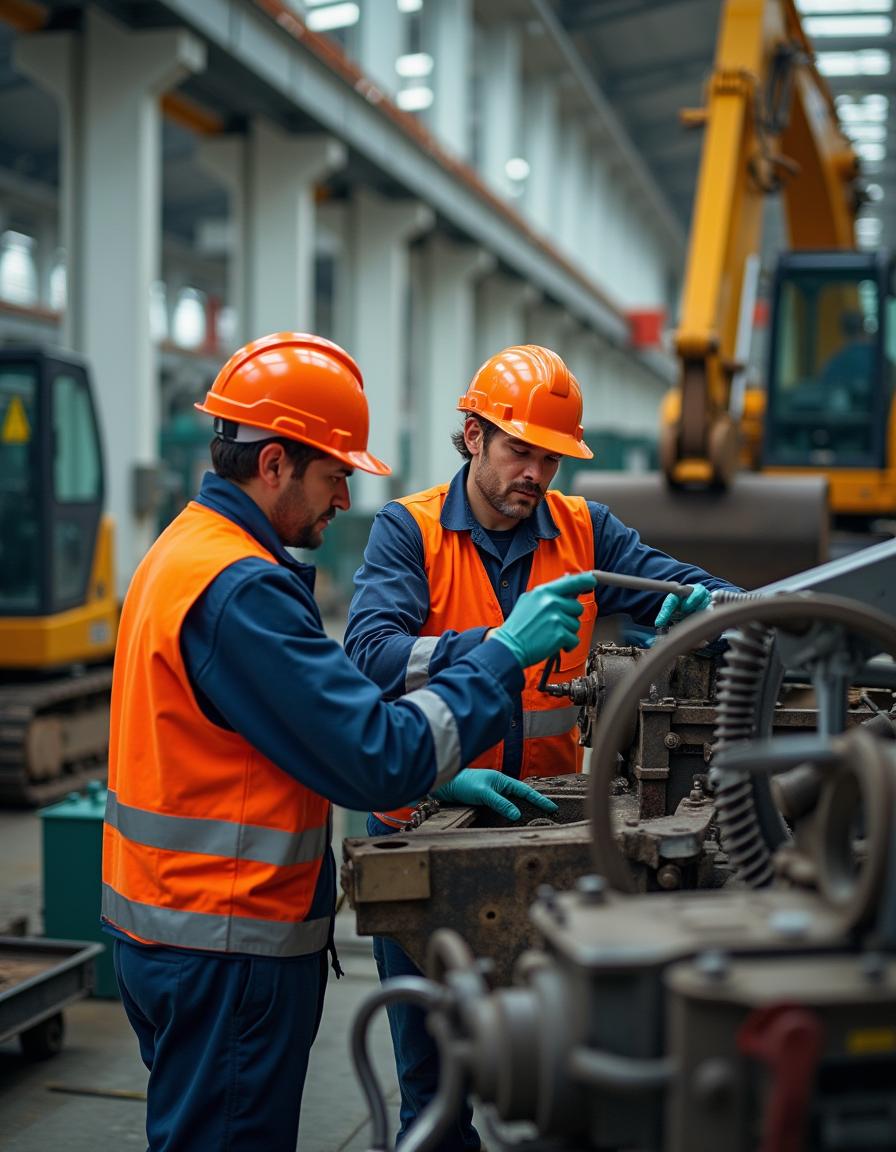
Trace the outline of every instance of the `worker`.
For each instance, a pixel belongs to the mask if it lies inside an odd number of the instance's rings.
[[[294,559],[286,548],[316,548],[337,511],[349,508],[348,478],[355,468],[384,476],[390,469],[367,451],[368,413],[359,368],[343,348],[311,334],[280,333],[251,342],[227,361],[198,409],[214,418],[211,463],[197,498],[164,531],[138,567],[124,601],[113,677],[108,801],[104,826],[102,917],[113,939],[114,965],[123,1003],[148,1070],[147,1133],[150,1151],[294,1152],[307,1061],[322,1009],[328,947],[332,952],[335,887],[330,802],[360,810],[403,803],[426,792],[489,805],[513,819],[521,799],[546,809],[546,800],[520,781],[460,769],[501,737],[524,684],[524,667],[576,642],[582,595],[593,587],[593,577],[571,575],[525,597],[491,638],[402,700],[390,704],[326,634],[313,596],[314,568]]]
[[[388,503],[375,518],[355,586],[344,642],[347,654],[393,699],[419,689],[464,654],[475,652],[512,611],[525,591],[565,573],[596,568],[694,585],[686,599],[606,586],[587,596],[577,648],[562,655],[554,681],[583,675],[596,613],[629,613],[635,621],[663,627],[710,604],[712,590],[730,585],[647,546],[605,506],[548,489],[562,458],[588,459],[593,455],[583,440],[581,391],[578,382],[557,353],[537,345],[507,347],[480,367],[457,407],[465,414],[463,427],[451,438],[465,462],[451,481]],[[529,668],[524,692],[499,741],[469,766],[499,771],[516,779],[580,772],[583,752],[578,743],[577,710],[567,699],[538,692],[541,668]],[[439,1055],[418,1008],[397,1003],[387,1008],[401,1092],[399,1144],[436,1090]],[[374,952],[381,979],[418,973],[414,964],[394,941],[375,937]],[[469,1104],[438,1146],[440,1152],[480,1149]],[[372,812],[367,825],[371,836],[400,830],[412,808]]]

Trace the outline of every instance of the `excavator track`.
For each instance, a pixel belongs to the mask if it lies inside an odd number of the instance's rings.
[[[34,806],[48,803],[84,786],[90,780],[106,778],[109,731],[109,715],[112,666],[93,669],[63,678],[5,685],[0,682],[0,804],[16,806]]]

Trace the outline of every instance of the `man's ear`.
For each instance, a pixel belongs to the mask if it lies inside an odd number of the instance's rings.
[[[478,455],[482,452],[483,434],[483,430],[480,422],[473,416],[468,416],[465,421],[463,432],[465,445],[474,457]]]
[[[286,454],[281,444],[273,442],[264,446],[259,453],[258,464],[258,474],[263,483],[272,488],[279,488],[284,476],[284,468],[286,461]]]

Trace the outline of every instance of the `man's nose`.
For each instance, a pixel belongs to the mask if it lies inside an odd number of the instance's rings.
[[[347,479],[344,478],[337,489],[333,502],[334,506],[343,510],[348,510],[351,505],[351,501],[348,483]]]

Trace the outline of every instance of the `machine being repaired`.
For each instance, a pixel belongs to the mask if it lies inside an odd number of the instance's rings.
[[[896,1146],[896,961],[896,748],[892,716],[867,704],[861,715],[848,710],[856,685],[887,681],[890,661],[868,661],[879,654],[896,657],[896,629],[890,591],[896,548],[888,543],[785,583],[782,593],[725,605],[685,625],[634,662],[599,717],[590,785],[593,869],[565,893],[542,887],[529,912],[541,946],[518,957],[511,986],[494,988],[465,940],[450,930],[435,931],[427,949],[430,980],[408,978],[387,983],[363,1005],[355,1024],[352,1052],[373,1114],[373,1149],[388,1148],[385,1110],[366,1053],[366,1026],[377,1007],[404,998],[424,1007],[441,1052],[440,1091],[402,1146],[408,1152],[433,1147],[467,1090],[476,1096],[488,1121],[490,1149],[661,1152],[708,1149],[882,1149]],[[638,871],[620,851],[609,800],[621,750],[631,738],[633,711],[677,659],[723,632],[730,639],[720,676],[721,715],[715,733],[710,782],[723,843],[738,877],[720,890],[634,893]],[[773,706],[786,670],[813,685],[817,710],[816,731],[787,736],[772,727]],[[862,595],[864,605],[839,594]]]

